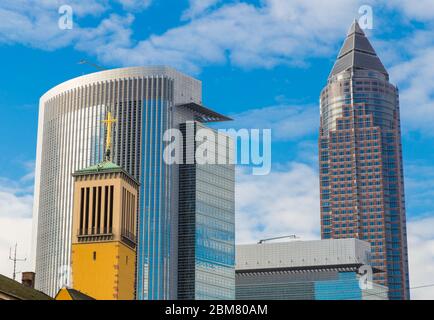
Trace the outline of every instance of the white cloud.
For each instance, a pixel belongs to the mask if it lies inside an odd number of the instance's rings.
[[[0,217],[23,218],[28,217],[26,218],[31,218],[31,210],[33,202],[33,197],[30,195],[24,195],[20,196],[12,193],[4,192],[0,191]]]
[[[430,285],[434,285],[434,216],[420,219],[409,221],[408,226],[409,263],[411,287],[416,287]],[[416,300],[419,299],[434,299],[434,287],[429,287],[425,288],[416,288],[411,291],[411,297]]]
[[[416,287],[434,284],[434,212],[432,208],[434,208],[434,167],[428,165],[422,162],[408,163],[405,168],[406,178],[405,182],[406,192],[406,200],[407,210],[414,214],[417,213],[423,217],[419,218],[409,218],[407,227],[408,231],[409,261],[411,287]],[[413,289],[411,292],[412,299],[434,299],[434,287]]]
[[[26,262],[17,262],[17,271],[21,272],[24,271],[33,271],[31,265],[31,246],[32,224],[32,218],[11,218],[0,216],[0,274],[7,276],[12,278],[13,270],[13,262],[9,260],[9,255],[10,249],[14,250],[15,243],[17,246],[17,258],[26,258]],[[21,275],[19,273],[16,280],[21,281]]]
[[[258,67],[268,68],[281,64],[304,65],[309,58],[318,57],[334,57],[337,49],[351,20],[358,15],[359,6],[368,2],[374,6],[374,13],[384,2],[376,0],[367,1],[359,0],[264,0],[255,5],[240,1],[217,5],[221,0],[190,0],[190,7],[184,14],[195,18],[181,26],[172,28],[159,35],[153,35],[146,39],[133,39],[131,30],[134,16],[123,13],[110,15],[113,3],[117,2],[126,10],[137,12],[150,6],[151,0],[91,0],[85,2],[74,0],[68,2],[77,17],[106,15],[99,24],[93,27],[80,26],[76,23],[73,30],[61,30],[56,26],[59,15],[57,10],[63,2],[59,0],[30,1],[26,0],[3,0],[0,4],[0,42],[19,43],[43,49],[54,49],[72,45],[81,50],[99,57],[105,64],[118,65],[168,64],[190,72],[198,72],[202,66],[230,62],[234,65],[247,68]],[[414,1],[400,0],[386,6],[389,10],[397,8],[404,14],[415,19],[426,20],[434,14],[425,4],[431,0],[418,1],[417,6]]]
[[[223,127],[234,127],[238,129],[242,128],[251,129],[272,129],[272,133],[273,141],[284,141],[293,140],[306,137],[317,132],[319,127],[319,111],[318,106],[310,105],[284,105],[253,109],[237,114],[231,116],[235,121],[220,125]]]
[[[263,0],[259,6],[242,2],[224,4],[212,10],[208,10],[215,2],[192,2],[191,10],[202,11],[202,15],[181,26],[173,28],[160,35],[153,35],[146,39],[132,39],[132,25],[133,17],[123,14],[106,16],[111,7],[109,1],[94,0],[85,5],[77,1],[70,3],[78,18],[88,15],[106,15],[102,22],[95,27],[85,27],[74,21],[74,30],[60,30],[57,26],[59,1],[27,2],[20,0],[18,4],[13,1],[7,0],[0,4],[0,42],[19,43],[43,49],[54,49],[72,45],[78,49],[97,56],[103,63],[114,65],[131,65],[168,64],[187,71],[196,72],[202,67],[211,64],[223,64],[229,61],[234,65],[247,68],[256,67],[272,67],[279,64],[304,65],[306,57],[320,57],[334,54],[336,42],[340,41],[351,20],[357,13],[358,5],[362,0],[333,0],[325,2],[318,0],[307,1],[301,0]],[[118,0],[125,8],[147,4],[148,1]]]
[[[13,263],[9,259],[9,250],[18,244],[17,258],[27,258],[26,262],[20,262],[17,266],[17,271],[32,271],[31,258],[32,214],[33,199],[32,192],[32,179],[30,177],[33,173],[29,173],[17,181],[13,181],[4,178],[0,178],[0,274],[12,277],[13,269]],[[17,280],[22,279],[19,273]],[[34,169],[29,167],[28,169]]]
[[[425,215],[434,207],[434,167],[420,161],[406,163],[405,168],[405,178],[406,200],[407,207],[412,209],[412,212]]]
[[[71,45],[82,50],[97,53],[96,45],[116,46],[121,47],[125,45],[125,34],[129,45],[131,32],[132,15],[128,14],[123,15],[109,14],[112,8],[111,2],[106,0],[94,0],[86,1],[72,0],[67,3],[72,9],[73,30],[60,30],[58,23],[62,15],[58,13],[59,8],[65,2],[54,0],[35,1],[21,0],[1,0],[0,5],[0,43],[13,44],[17,43],[44,50],[53,50]],[[149,5],[151,1],[139,1],[117,0],[126,9],[140,11]],[[99,17],[108,14],[94,27],[80,26],[81,18],[88,16]]]
[[[134,16],[130,14],[123,16],[113,14],[101,21],[99,25],[95,28],[82,29],[78,31],[79,40],[75,45],[78,50],[86,51],[90,48],[92,48],[93,53],[105,55],[105,54],[109,55],[112,50],[121,50],[131,45],[131,37],[132,31],[129,27],[134,20]]]
[[[196,73],[204,66],[229,62],[236,66],[247,68],[270,68],[280,64],[305,66],[308,59],[316,57],[334,57],[345,33],[352,19],[357,16],[360,5],[366,2],[361,0],[332,0],[328,1],[316,0],[263,0],[257,6],[240,1],[218,5],[219,0],[191,0],[189,9],[183,15],[195,18],[178,27],[174,27],[159,35],[155,34],[146,39],[133,39],[132,24],[135,15],[122,13],[115,15],[110,13],[114,2],[120,3],[124,9],[134,13],[149,6],[150,1],[144,0],[92,0],[85,3],[76,0],[68,1],[78,18],[90,15],[97,17],[106,15],[95,27],[87,27],[75,22],[73,30],[60,30],[57,25],[59,15],[57,10],[62,2],[54,0],[36,1],[17,0],[19,1],[3,0],[0,5],[0,42],[19,43],[43,49],[54,49],[71,45],[84,52],[97,56],[103,63],[116,66],[158,64],[168,64],[183,70]],[[394,6],[388,5],[411,15],[420,6],[409,5],[407,1],[402,1]],[[382,1],[367,1],[379,5]]]
[[[234,65],[247,68],[256,67],[268,68],[281,64],[304,65],[306,56],[311,57],[329,56],[335,52],[336,42],[341,40],[358,8],[358,0],[309,1],[295,0],[288,1],[276,0],[264,0],[260,6],[243,3],[226,4],[182,26],[171,29],[160,35],[153,35],[131,47],[103,51],[97,55],[104,63],[125,65],[169,64],[191,72],[198,72],[202,66],[213,64],[223,64],[229,61]]]
[[[185,19],[190,19],[195,18],[199,16],[205,12],[211,7],[215,6],[218,3],[222,1],[220,0],[189,0],[189,7],[183,14],[182,18]]]
[[[301,163],[290,163],[283,166],[275,167],[269,176],[253,176],[243,171],[238,172],[236,188],[236,231],[237,243],[253,243],[261,239],[277,236],[295,234],[305,240],[319,238],[319,190],[317,173],[310,167]]]
[[[422,50],[418,50],[410,60],[400,62],[390,69],[392,80],[396,82],[401,89],[400,95],[401,111],[403,122],[403,128],[407,130],[417,130],[432,135],[432,124],[434,120],[434,88],[432,85],[432,79],[434,79],[434,46]]]
[[[116,0],[116,2],[118,2],[122,5],[125,10],[130,10],[139,11],[147,8],[151,5],[152,1],[153,0]]]
[[[396,0],[392,1],[387,1],[387,6],[401,10],[409,20],[410,19],[422,21],[431,20],[434,18],[434,13],[433,4],[432,0],[420,0],[416,1],[410,0]]]
[[[58,15],[58,8],[66,4],[72,7],[74,14],[80,17],[89,16],[97,16],[106,11],[108,7],[108,1],[104,0],[89,0],[85,1],[77,0],[70,0],[66,1],[58,0],[2,0],[0,4],[0,8],[27,15],[27,16],[38,17],[43,12],[47,15],[53,14]]]

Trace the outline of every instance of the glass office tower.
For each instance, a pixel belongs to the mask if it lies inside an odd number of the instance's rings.
[[[103,161],[104,154],[105,132],[102,121],[110,110],[117,120],[113,130],[112,161],[123,168],[140,183],[138,206],[137,269],[136,295],[138,299],[177,299],[178,237],[178,223],[179,165],[165,165],[163,157],[163,133],[170,128],[179,128],[180,124],[188,121],[209,122],[230,120],[226,117],[202,106],[202,82],[167,67],[131,67],[104,71],[86,75],[67,81],[51,89],[40,98],[34,205],[35,252],[36,288],[52,296],[63,286],[71,284],[70,265],[73,186],[72,173]]]
[[[321,122],[319,145],[322,237],[325,239],[356,238],[370,242],[372,250],[372,265],[384,272],[375,275],[376,282],[389,287],[389,299],[409,299],[409,289],[406,221],[402,156],[399,100],[398,89],[389,82],[389,75],[358,23],[353,23],[326,85],[322,92],[320,104]]]
[[[180,126],[184,139],[184,163],[180,167],[179,190],[180,188],[179,207],[178,295],[178,299],[199,300],[230,300],[235,298],[235,194],[235,177],[233,141],[230,137],[212,130],[197,122],[189,122]],[[213,135],[210,140],[214,150],[209,150],[214,160],[214,164],[198,164],[195,160],[187,161],[188,157],[197,153],[197,142],[193,140],[194,146],[189,152],[187,145],[189,137],[195,135],[200,129],[205,129]]]

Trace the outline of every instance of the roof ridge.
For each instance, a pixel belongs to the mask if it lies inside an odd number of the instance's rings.
[[[13,296],[18,299],[25,300],[51,300],[52,298],[44,293],[40,291],[30,287],[26,286],[19,282],[8,277],[4,275],[0,274],[0,291],[8,295]]]
[[[348,31],[347,36],[349,36],[353,34],[358,34],[365,35],[364,31],[363,30],[360,26],[357,19],[354,19],[354,20],[349,30]]]
[[[373,47],[358,23],[356,19],[351,26],[331,72],[329,78],[344,71],[352,68],[377,71],[382,73],[388,78],[388,73]]]

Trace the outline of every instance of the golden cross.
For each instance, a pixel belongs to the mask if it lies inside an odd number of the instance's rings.
[[[117,120],[112,117],[112,113],[110,112],[108,112],[107,119],[102,121],[102,122],[106,124],[106,155],[108,159],[110,157],[110,153],[112,142],[112,127]]]

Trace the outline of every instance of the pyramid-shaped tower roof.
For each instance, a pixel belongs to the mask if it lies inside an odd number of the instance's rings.
[[[335,75],[341,72],[352,68],[364,70],[372,70],[382,72],[388,79],[388,74],[385,68],[365,34],[356,19],[350,28],[346,39],[340,51],[334,66],[331,72],[330,77]]]

